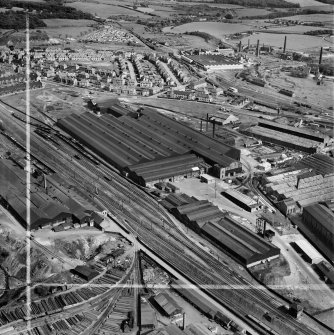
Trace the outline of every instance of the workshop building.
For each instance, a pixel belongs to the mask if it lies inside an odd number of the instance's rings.
[[[202,227],[201,234],[217,247],[227,253],[247,267],[251,267],[279,257],[280,253],[280,249],[265,240],[258,235],[252,232],[248,229],[244,227],[230,217],[225,217],[218,222],[208,222]]]
[[[203,134],[159,113],[155,109],[147,108],[140,111],[138,119],[126,115],[118,118],[108,114],[98,117],[90,113],[84,113],[80,115],[72,115],[58,121],[57,125],[112,164],[125,174],[129,174],[142,183],[146,183],[145,179],[140,177],[133,169],[140,168],[152,172],[156,179],[168,180],[173,177],[198,175],[192,168],[197,167],[201,170],[201,157],[205,163],[202,168],[206,171],[222,179],[239,173],[242,169],[240,161],[240,150],[234,148]],[[164,162],[168,164],[164,173],[160,177],[159,171]],[[185,163],[191,159],[191,167]],[[168,159],[160,164],[159,160]]]

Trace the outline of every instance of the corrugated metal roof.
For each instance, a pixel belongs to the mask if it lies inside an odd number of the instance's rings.
[[[331,232],[333,232],[334,226],[334,213],[328,208],[327,207],[320,204],[315,204],[303,208],[303,216],[308,215],[312,216],[319,223],[324,226],[324,228]]]

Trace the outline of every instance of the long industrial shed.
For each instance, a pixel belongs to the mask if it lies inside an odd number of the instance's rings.
[[[213,139],[178,122],[162,115],[153,109],[144,109],[137,119],[128,116],[116,117],[109,115],[98,117],[90,113],[84,113],[80,115],[72,115],[57,122],[58,126],[96,152],[119,169],[129,174],[142,184],[155,180],[163,180],[174,173],[187,176],[197,175],[193,171],[198,171],[200,167],[206,167],[202,159],[212,166],[212,172],[218,169],[219,176],[223,177],[229,173],[232,174],[241,169],[240,161],[240,151]]]

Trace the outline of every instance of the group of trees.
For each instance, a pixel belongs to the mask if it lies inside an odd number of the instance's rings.
[[[89,13],[85,13],[74,8],[65,6],[58,1],[42,2],[31,2],[16,0],[0,0],[0,7],[8,8],[8,11],[4,13],[0,13],[0,29],[24,29],[26,26],[25,12],[29,12],[29,18],[30,28],[45,27],[47,26],[43,21],[43,19],[57,18],[68,19],[93,19],[93,15]],[[23,11],[11,11],[12,6],[13,7],[23,8]]]
[[[311,35],[315,36],[320,35],[334,35],[334,30],[332,29],[322,29],[318,30],[308,31],[303,34],[307,35]]]

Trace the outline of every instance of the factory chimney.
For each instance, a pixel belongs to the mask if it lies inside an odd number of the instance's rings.
[[[320,66],[322,62],[323,48],[324,47],[321,47],[320,52],[319,60],[319,64]]]
[[[186,324],[186,314],[184,311],[183,316],[183,321],[182,330],[185,330]]]
[[[207,112],[206,123],[206,133],[208,130],[208,123],[209,119],[209,115]]]
[[[240,40],[239,45],[239,49],[238,47],[240,53],[242,50],[242,43]]]
[[[47,195],[47,183],[46,176],[47,175],[43,174],[44,180],[44,188],[46,192]]]
[[[286,51],[286,50],[287,36],[285,36],[284,40],[283,53],[287,52]]]
[[[202,123],[203,121],[201,119],[200,124],[200,132],[202,132]]]
[[[260,41],[258,40],[257,40],[256,55],[258,57],[260,52],[260,48],[259,45]]]

